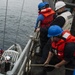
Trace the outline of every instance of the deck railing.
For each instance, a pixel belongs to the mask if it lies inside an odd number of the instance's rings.
[[[11,71],[8,71],[6,75],[23,75],[23,74],[25,71],[25,67],[28,54],[29,51],[31,46],[32,40],[30,38],[26,46],[21,54],[19,58],[15,64],[15,65]]]
[[[14,65],[13,69],[12,70],[7,72],[6,75],[23,75],[25,73],[26,69],[27,65],[26,67],[28,61],[27,61],[31,53],[31,51],[32,51],[35,44],[34,45],[35,41],[34,42],[32,38],[34,37],[31,37],[25,47],[18,60],[17,61]]]

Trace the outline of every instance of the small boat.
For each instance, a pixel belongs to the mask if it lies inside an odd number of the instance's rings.
[[[5,53],[3,53],[0,61],[1,61],[0,73],[4,74],[8,71],[11,70],[12,70],[12,69],[20,56],[22,52],[22,49],[20,45],[16,43],[17,44],[14,44],[8,48],[8,49],[3,52]],[[1,75],[2,74],[0,74],[0,75]]]

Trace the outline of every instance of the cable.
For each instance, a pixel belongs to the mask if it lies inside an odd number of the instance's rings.
[[[16,32],[16,36],[15,43],[17,42],[17,38],[19,34],[18,31],[19,33],[19,28],[21,21],[22,14],[24,5],[25,0],[23,0],[23,2],[21,12],[19,22],[18,27]]]
[[[3,35],[3,49],[4,49],[5,37],[6,26],[7,14],[8,2],[8,0],[6,2],[6,7],[5,18],[5,22]]]

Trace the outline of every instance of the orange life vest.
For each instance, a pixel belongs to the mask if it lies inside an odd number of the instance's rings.
[[[75,42],[75,37],[70,34],[69,32],[65,31],[64,31],[62,35],[63,38],[65,38],[65,40],[62,39],[58,42],[57,43],[53,42],[52,43],[53,53],[54,51],[55,55],[57,55],[58,58],[62,60],[64,57],[64,48],[66,43],[71,42]]]
[[[42,10],[38,13],[41,14],[44,16],[44,20],[41,22],[40,26],[43,27],[49,27],[51,22],[53,21],[53,17],[55,13],[54,10],[52,10],[51,8],[47,8]]]

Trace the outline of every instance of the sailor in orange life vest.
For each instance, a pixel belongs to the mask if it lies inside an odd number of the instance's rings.
[[[48,37],[51,38],[51,44],[50,41],[48,41],[45,49],[48,48],[46,49],[50,48],[48,56],[45,62],[44,61],[45,66],[46,64],[50,64],[54,65],[55,68],[59,68],[64,65],[64,66],[68,68],[75,69],[75,37],[71,35],[69,31],[65,30],[64,32],[63,29],[57,25],[52,25],[54,26],[50,26],[48,30]],[[73,71],[69,70],[66,70],[65,73],[65,75],[73,75]],[[53,59],[54,60],[52,64],[51,60]],[[57,61],[55,60],[53,58],[57,59]]]
[[[40,30],[40,42],[41,46],[40,44],[40,51],[41,49],[40,53],[42,56],[42,51],[44,46],[48,40],[47,33],[49,27],[51,22],[53,21],[53,17],[55,13],[54,10],[53,10],[50,8],[48,3],[46,2],[41,2],[40,4],[39,2],[38,8],[39,12],[37,13],[39,14],[37,18],[35,29],[35,32],[39,32]]]

